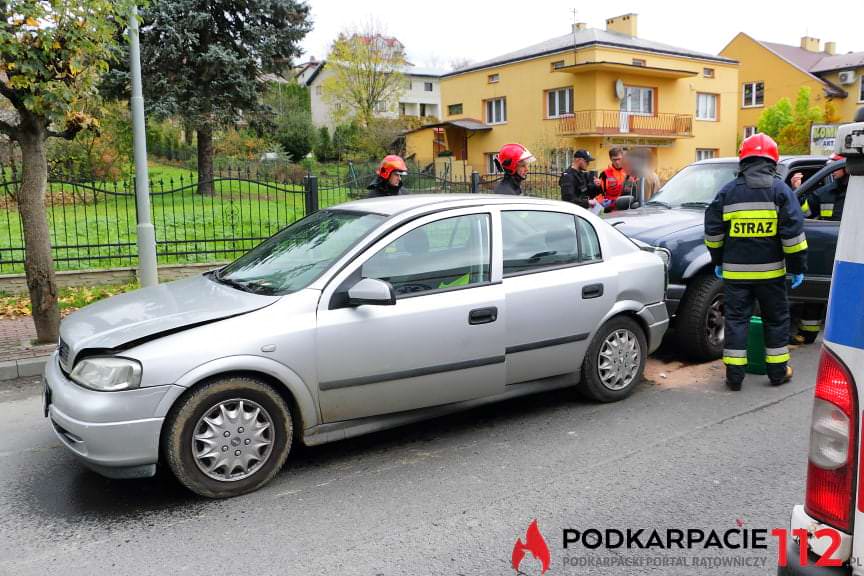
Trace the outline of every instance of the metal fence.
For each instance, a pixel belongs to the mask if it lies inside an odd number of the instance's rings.
[[[196,175],[179,169],[150,181],[150,200],[159,264],[204,263],[234,259],[287,225],[315,211],[368,195],[366,188],[374,178],[375,165],[352,164],[326,167],[314,175],[295,164],[262,163],[258,164],[216,163],[211,194],[201,195]],[[137,215],[134,180],[102,181],[52,173],[46,192],[45,202],[56,270],[126,267],[137,265],[136,227]],[[21,182],[0,166],[0,273],[21,273],[23,269],[25,251],[22,226],[15,199]],[[469,174],[467,178],[410,167],[403,185],[404,193],[491,193],[501,176]],[[522,187],[527,195],[558,199],[558,174],[535,164]]]

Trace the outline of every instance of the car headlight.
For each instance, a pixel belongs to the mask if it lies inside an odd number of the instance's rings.
[[[142,368],[140,363],[132,359],[113,357],[93,357],[81,360],[72,371],[70,378],[78,384],[91,389],[101,391],[120,391],[139,387],[141,380]]]

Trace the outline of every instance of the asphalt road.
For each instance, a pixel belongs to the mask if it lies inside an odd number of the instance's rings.
[[[750,376],[739,394],[724,390],[718,367],[680,368],[653,368],[656,382],[643,384],[629,400],[611,406],[586,403],[563,391],[491,406],[404,428],[297,452],[278,478],[259,492],[226,501],[210,501],[188,494],[168,477],[137,481],[110,481],[86,470],[58,443],[41,414],[39,388],[31,378],[2,386],[0,394],[0,575],[289,575],[514,574],[509,562],[515,541],[536,518],[552,553],[549,574],[772,574],[777,546],[771,538],[769,550],[652,552],[651,556],[748,558],[766,566],[725,569],[667,567],[595,568],[568,566],[581,558],[646,556],[644,551],[590,551],[583,548],[562,549],[562,529],[712,529],[785,527],[793,504],[802,502],[817,345],[793,351],[796,380],[773,389],[763,377]],[[521,566],[525,574],[539,574],[539,565],[530,555]]]

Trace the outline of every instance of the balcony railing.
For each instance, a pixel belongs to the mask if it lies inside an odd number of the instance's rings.
[[[629,134],[644,136],[665,137],[675,138],[692,136],[693,115],[662,113],[654,115],[644,115],[615,110],[585,110],[561,117],[558,121],[557,131],[560,136],[610,135]]]

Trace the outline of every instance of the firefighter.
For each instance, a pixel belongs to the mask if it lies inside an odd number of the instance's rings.
[[[499,170],[504,171],[504,176],[494,189],[494,194],[522,195],[521,183],[525,180],[528,170],[528,164],[535,161],[535,157],[522,144],[505,144],[500,150],[495,159],[495,163]]]
[[[601,193],[600,180],[587,171],[588,164],[595,160],[587,150],[579,149],[574,153],[571,166],[563,172],[559,180],[559,184],[561,191],[561,200],[573,203],[587,209],[589,208],[589,201]]]
[[[366,188],[369,190],[368,197],[371,198],[376,197],[400,195],[402,186],[402,177],[407,174],[407,167],[405,162],[399,155],[388,155],[383,159],[376,172],[376,179]]]
[[[806,267],[807,242],[804,233],[804,217],[797,199],[791,190],[775,172],[779,156],[777,145],[768,135],[757,133],[744,140],[739,151],[739,173],[736,179],[723,187],[705,212],[705,242],[710,251],[716,275],[724,280],[725,340],[723,359],[726,369],[726,384],[732,390],[741,390],[747,362],[747,333],[755,301],[759,303],[764,327],[767,371],[771,385],[780,385],[792,379],[792,368],[788,366],[789,312],[785,281],[787,271],[793,275],[792,289],[801,285]]]
[[[807,194],[802,205],[802,209],[808,217],[817,218],[821,220],[841,221],[849,175],[845,168],[839,168],[832,172],[832,181]],[[831,155],[829,161],[833,162],[843,160],[843,156],[835,153]]]
[[[805,195],[802,205],[802,210],[807,218],[834,221],[841,221],[849,175],[845,168],[839,168],[832,172],[832,181]],[[811,343],[815,341],[822,328],[823,319],[825,315],[825,304],[808,303],[799,307],[798,332],[791,340],[795,343]],[[834,153],[829,157],[829,162],[835,162],[845,159],[842,155]]]

